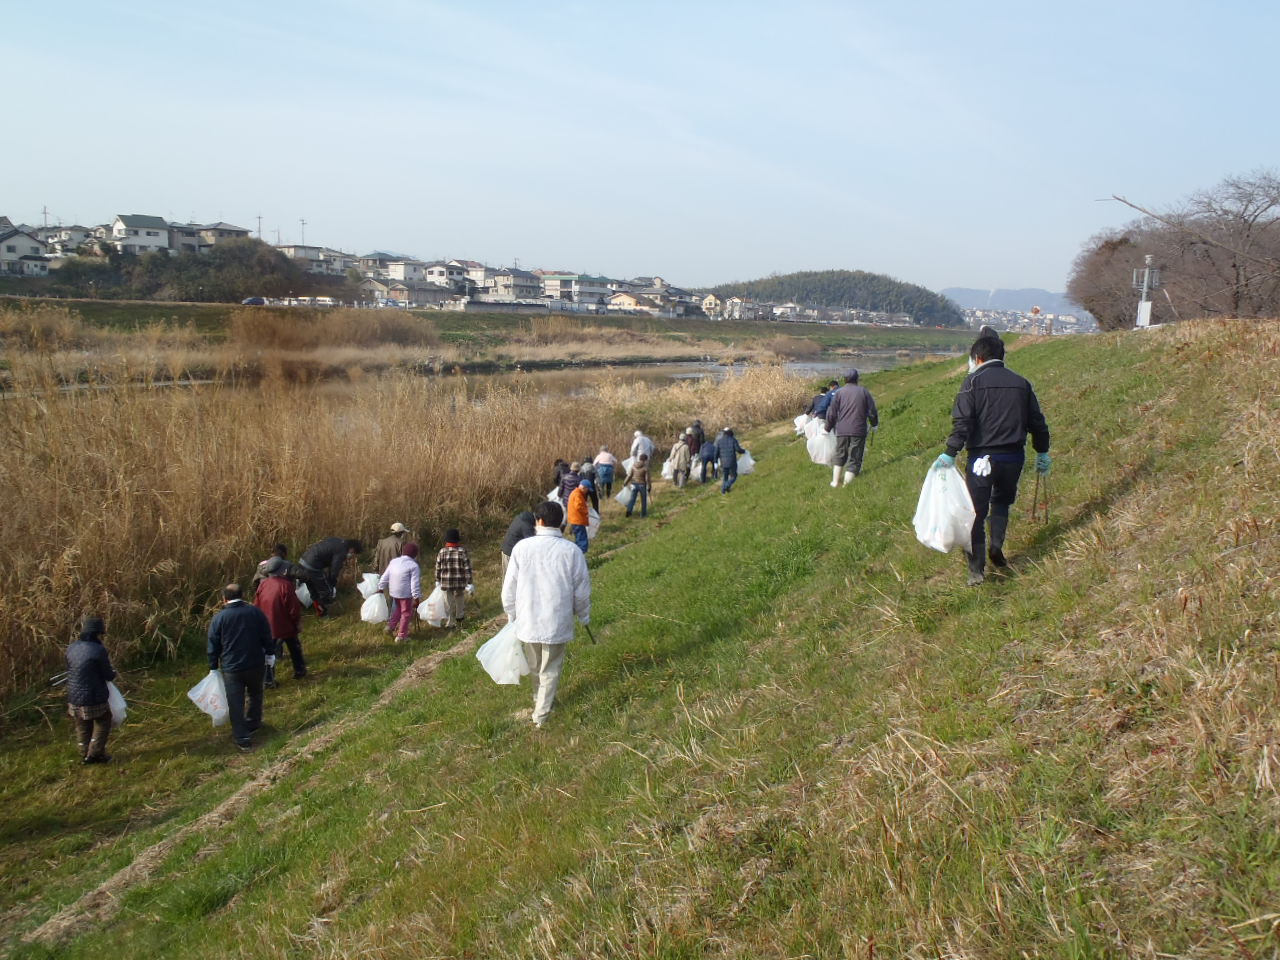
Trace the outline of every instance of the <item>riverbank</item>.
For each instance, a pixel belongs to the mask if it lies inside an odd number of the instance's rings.
[[[1280,461],[1275,433],[1280,324],[1229,322],[1036,343],[1011,353],[1010,365],[1034,381],[1054,435],[1050,520],[1029,520],[1030,476],[1010,529],[1011,570],[967,590],[961,559],[924,550],[909,527],[919,483],[940,448],[959,375],[954,363],[912,366],[869,377],[883,423],[855,487],[833,492],[784,423],[742,433],[760,464],[727,498],[703,487],[677,492],[662,484],[649,521],[624,521],[613,508],[592,556],[595,647],[582,637],[569,647],[559,707],[543,732],[523,720],[529,688],[495,688],[471,657],[497,626],[496,573],[482,577],[476,615],[491,619],[457,642],[429,633],[396,650],[349,612],[307,628],[324,683],[284,684],[270,696],[260,749],[243,757],[182,698],[203,669],[197,651],[125,689],[140,704],[114,742],[112,767],[80,769],[54,696],[7,735],[1,926],[6,948],[19,958],[142,954],[186,958],[231,949],[245,957],[323,956],[862,957],[1266,956],[1274,952],[1280,829],[1280,701],[1274,680],[1280,551],[1274,532]],[[1209,374],[1227,364],[1234,373],[1230,391]],[[494,543],[472,546],[495,569]]]

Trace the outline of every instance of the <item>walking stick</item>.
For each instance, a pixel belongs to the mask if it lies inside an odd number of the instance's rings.
[[[594,645],[598,644],[590,628],[589,624],[583,624],[585,629],[592,644]]]

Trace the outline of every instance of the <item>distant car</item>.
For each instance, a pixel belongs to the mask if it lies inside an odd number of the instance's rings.
[[[251,296],[242,300],[242,305],[249,305],[262,306],[266,305],[266,301],[263,297],[257,296]]]

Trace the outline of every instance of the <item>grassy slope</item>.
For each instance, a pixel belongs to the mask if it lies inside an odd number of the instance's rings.
[[[785,432],[754,438],[761,466],[726,499],[708,490],[661,494],[650,521],[606,519],[605,537],[635,545],[594,556],[598,647],[574,644],[553,725],[537,735],[518,719],[528,691],[494,687],[466,655],[374,710],[369,704],[409,653],[385,649],[358,623],[326,623],[313,642],[332,676],[271,695],[269,746],[245,759],[180,704],[191,675],[153,680],[162,719],[142,708],[116,741],[117,766],[68,771],[65,722],[28,733],[15,750],[3,801],[39,832],[5,863],[9,930],[27,932],[155,839],[199,814],[270,760],[293,755],[327,716],[349,717],[346,735],[269,784],[230,824],[186,839],[101,927],[61,947],[15,946],[18,955],[94,956],[113,951],[181,957],[231,952],[246,956],[869,956],[1265,956],[1277,950],[1272,923],[1280,884],[1276,676],[1277,326],[1203,325],[1134,335],[1051,341],[1015,353],[1010,364],[1035,381],[1056,436],[1052,521],[1027,521],[1028,485],[1011,531],[1014,573],[966,591],[959,562],[919,548],[908,526],[920,479],[939,447],[958,376],[956,364],[907,368],[871,378],[885,422],[857,488],[836,493]]]

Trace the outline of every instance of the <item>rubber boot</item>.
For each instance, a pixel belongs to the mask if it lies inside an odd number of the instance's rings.
[[[989,544],[988,555],[994,566],[1003,568],[1008,566],[1008,562],[1003,552],[1003,548],[1009,519],[1007,515],[1000,516],[994,514],[989,517]]]
[[[839,488],[841,484],[841,479],[842,467],[838,465],[833,468],[833,477],[830,486],[834,488]]]
[[[974,586],[981,585],[985,579],[985,558],[980,550],[979,552],[965,552],[968,559],[968,573],[967,586]]]
[[[275,665],[267,665],[265,668],[264,687],[268,689],[274,688],[276,685],[275,672]]]
[[[843,483],[847,485],[853,481],[856,476],[853,472],[846,470],[843,475]]]

